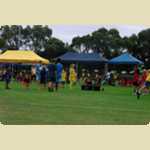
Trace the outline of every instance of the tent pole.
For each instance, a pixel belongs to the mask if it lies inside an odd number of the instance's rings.
[[[12,65],[12,78],[14,75],[13,63],[12,63],[11,67]]]
[[[78,76],[79,74],[78,75],[79,72],[78,68],[79,70],[79,65],[80,64],[76,63],[76,66],[77,78],[78,81]]]

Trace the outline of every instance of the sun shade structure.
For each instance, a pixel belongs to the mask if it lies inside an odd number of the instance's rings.
[[[139,64],[143,64],[143,62],[134,57],[130,54],[129,53],[125,53],[121,55],[112,59],[107,63],[112,64],[133,64],[134,65]]]
[[[38,64],[36,63],[45,64],[49,64],[49,61],[48,60],[41,57],[34,52],[30,50],[31,51],[27,50],[7,50],[7,51],[0,55],[0,63],[27,63]]]
[[[67,63],[105,63],[109,61],[100,54],[98,53],[82,53],[72,52],[68,52],[66,53],[63,55],[62,55],[59,57],[57,58],[60,58],[62,62]]]

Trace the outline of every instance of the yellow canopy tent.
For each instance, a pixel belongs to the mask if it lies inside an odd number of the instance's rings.
[[[0,55],[0,63],[30,63],[34,64],[39,63],[44,64],[48,64],[49,62],[48,60],[41,57],[34,52],[30,50],[31,51],[27,50],[7,50],[7,51]]]

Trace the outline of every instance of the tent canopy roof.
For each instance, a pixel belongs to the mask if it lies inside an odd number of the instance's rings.
[[[130,54],[129,53],[125,53],[121,55],[111,59],[109,62],[109,64],[143,64],[143,62],[134,57]]]
[[[77,63],[90,63],[88,62],[95,63],[104,63],[108,61],[108,60],[101,55],[102,54],[96,53],[82,53],[72,52],[68,52],[66,53],[63,55],[62,55],[59,57],[57,58],[60,58],[62,62],[66,62],[70,63],[68,62],[72,63],[70,62]]]
[[[31,51],[27,50],[7,50],[7,51],[0,55],[0,62],[5,63],[34,63],[32,64],[36,63],[47,64],[50,62],[48,60],[41,57],[34,52],[30,50]]]

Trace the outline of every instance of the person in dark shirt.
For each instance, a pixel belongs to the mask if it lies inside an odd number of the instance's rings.
[[[46,86],[46,70],[45,66],[43,66],[40,72],[40,84],[44,86],[45,89]]]
[[[11,81],[12,74],[10,69],[9,68],[7,69],[6,70],[4,74],[5,88],[6,89],[10,89],[9,85]]]
[[[48,68],[48,89],[49,93],[50,91],[54,91],[54,89],[56,81],[56,68],[55,64],[49,64],[47,68]]]

